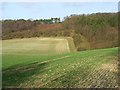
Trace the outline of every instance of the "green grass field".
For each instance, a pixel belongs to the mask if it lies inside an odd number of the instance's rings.
[[[67,88],[71,87],[78,88],[95,88],[93,87],[99,88],[97,87],[104,88],[102,87],[109,88],[113,88],[118,87],[117,82],[117,72],[118,74],[117,66],[118,62],[117,61],[118,48],[112,48],[100,49],[85,51],[77,52],[73,52],[72,53],[70,43],[66,40],[68,39],[61,38],[57,39],[53,38],[42,38],[44,39],[38,38],[34,38],[30,39],[24,39],[4,40],[3,43],[3,67],[3,83],[2,81],[3,87],[22,87],[33,88],[31,87],[38,88],[51,88],[49,87],[56,88],[63,88],[63,87]],[[73,46],[72,49],[74,48]]]
[[[45,56],[47,55],[48,56],[61,54],[68,53],[72,51],[74,51],[69,48],[69,45],[71,45],[71,42],[68,42],[68,40],[64,38],[33,38],[27,39],[28,38],[24,39],[18,39],[8,40],[4,40],[2,41],[3,47],[2,46],[3,53],[2,51],[3,55],[3,68],[5,68],[18,64],[28,62],[26,63],[33,61],[35,61],[37,59],[41,61],[43,61],[47,59],[42,60],[41,58],[45,58],[49,59]],[[70,46],[73,47],[74,49],[74,46]],[[35,60],[33,59],[35,58]],[[35,57],[34,56],[35,54]],[[18,58],[19,57],[21,58]]]

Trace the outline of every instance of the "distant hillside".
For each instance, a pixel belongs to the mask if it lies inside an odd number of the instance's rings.
[[[101,48],[112,47],[117,46],[118,42],[118,14],[116,13],[96,13],[98,14],[84,15],[72,15],[68,17],[66,17],[65,21],[63,23],[64,28],[68,29],[67,30],[71,29],[74,30],[74,35],[72,37],[74,38],[75,44],[78,50],[88,49]]]
[[[39,20],[26,20],[22,19],[16,20],[6,20],[2,21],[2,38],[4,39],[21,38],[40,37],[72,37],[74,41],[76,48],[78,51],[83,50],[93,49],[97,48],[116,47],[118,43],[118,28],[117,30],[118,24],[118,14],[116,13],[95,13],[97,14],[83,15],[73,15],[65,17],[64,21],[60,23],[40,23]]]

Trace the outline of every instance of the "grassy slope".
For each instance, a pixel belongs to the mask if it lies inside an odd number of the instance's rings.
[[[51,57],[56,57],[55,53],[56,54],[62,54],[67,53],[71,51],[72,51],[69,47],[68,48],[69,44],[67,40],[68,39],[60,38],[43,38],[45,39],[39,38],[31,38],[29,39],[20,39],[8,40],[4,40],[3,43],[3,68],[8,68],[8,67],[22,63],[24,64],[26,63],[38,61],[43,61],[47,59],[50,59],[45,56],[45,55],[52,56],[50,55],[55,55]]]
[[[119,48],[107,48],[109,49],[104,49],[92,50],[88,51],[76,52],[65,54],[49,56],[46,57],[38,55],[10,55],[9,57],[7,56],[6,58],[10,59],[14,58],[14,61],[17,61],[17,62],[23,59],[25,61],[21,61],[21,64],[11,67],[10,67],[7,69],[3,70],[3,87],[78,87],[84,88],[89,87],[108,87],[110,88],[117,87],[117,81],[116,83],[117,75],[117,68],[116,70],[117,64],[117,49]],[[7,65],[7,61],[5,62],[4,63],[5,56],[3,56],[3,66],[6,62]]]

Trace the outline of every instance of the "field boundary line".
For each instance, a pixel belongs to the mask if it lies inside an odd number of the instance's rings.
[[[39,64],[46,63],[58,60],[71,57],[72,56],[62,56],[64,57],[57,58],[50,60],[44,61],[40,63],[37,64]]]
[[[67,42],[67,48],[70,53],[70,49],[69,45],[68,40],[66,40]]]

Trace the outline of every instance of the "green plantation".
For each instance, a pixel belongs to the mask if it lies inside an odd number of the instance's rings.
[[[62,87],[68,88],[72,87],[77,88],[88,88],[99,87],[103,88],[104,87],[109,88],[113,88],[118,87],[117,82],[117,71],[118,73],[117,66],[117,59],[118,49],[117,47],[111,48],[102,49],[90,50],[78,52],[76,52],[74,45],[74,44],[71,38],[32,38],[26,39],[28,38],[24,39],[21,39],[3,40],[3,55],[2,53],[3,61],[3,80],[2,85],[3,83],[3,88],[8,87],[14,87],[12,88],[20,87],[33,88],[31,87],[38,88],[50,88],[48,87],[57,88],[64,88]]]

